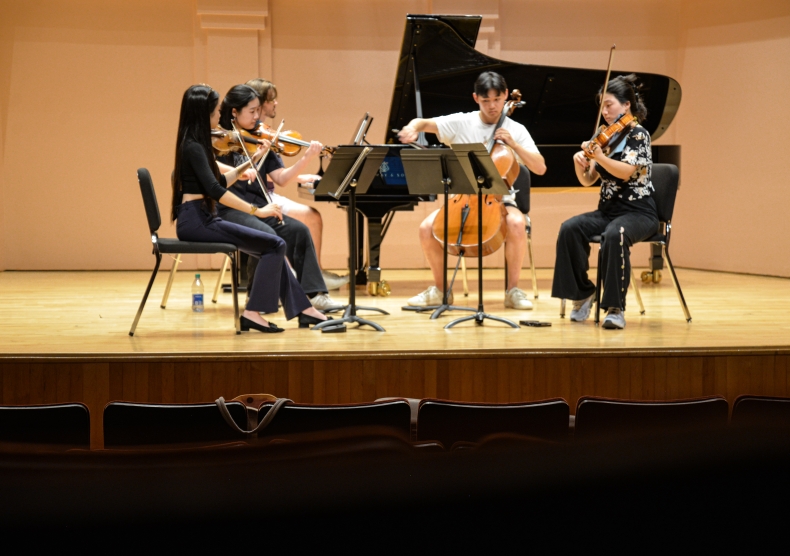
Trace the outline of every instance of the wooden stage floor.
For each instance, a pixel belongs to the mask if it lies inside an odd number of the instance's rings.
[[[222,294],[217,305],[208,303],[204,314],[193,314],[190,309],[191,272],[179,272],[166,311],[159,308],[167,273],[158,278],[134,338],[127,335],[149,275],[145,272],[0,272],[0,403],[8,405],[84,402],[91,413],[91,446],[103,447],[102,409],[111,400],[163,403],[211,402],[220,396],[230,399],[241,394],[264,392],[303,403],[369,402],[382,397],[438,398],[482,402],[513,402],[563,397],[573,411],[580,396],[591,395],[633,399],[676,399],[720,394],[731,402],[740,394],[790,396],[790,280],[679,269],[679,275],[694,321],[687,325],[670,280],[642,288],[647,314],[640,316],[629,293],[626,330],[612,331],[559,318],[559,301],[548,297],[552,270],[539,270],[540,295],[532,312],[503,309],[502,270],[487,271],[486,311],[515,320],[526,318],[552,322],[552,327],[513,329],[488,320],[483,327],[468,323],[444,331],[448,316],[437,321],[399,309],[407,299],[429,285],[428,271],[387,271],[393,294],[389,298],[359,296],[359,304],[387,309],[391,315],[370,314],[387,332],[352,327],[344,334],[328,334],[298,329],[295,321],[287,324],[281,314],[271,319],[287,328],[283,334],[234,333],[230,294]],[[208,291],[218,273],[203,272]],[[460,296],[455,303],[477,305],[474,294],[467,300]]]
[[[297,328],[296,320],[286,323],[282,311],[271,319],[287,329],[280,335],[265,335],[255,332],[233,334],[231,295],[221,293],[217,305],[207,301],[204,314],[190,312],[190,285],[194,274],[184,271],[177,275],[166,310],[159,307],[168,273],[160,273],[133,338],[127,335],[149,275],[145,272],[0,272],[0,358],[6,361],[41,357],[79,360],[148,357],[227,356],[318,356],[358,354],[441,354],[485,353],[680,352],[787,351],[790,346],[790,279],[679,269],[678,274],[694,321],[687,325],[667,272],[661,284],[641,286],[646,314],[640,317],[635,297],[629,292],[626,330],[608,331],[589,323],[573,323],[559,317],[559,300],[550,297],[552,269],[538,269],[539,296],[532,311],[504,309],[501,270],[486,270],[485,311],[514,320],[526,318],[552,322],[548,328],[521,327],[518,331],[490,320],[480,327],[468,322],[446,331],[443,324],[467,312],[446,313],[440,320],[429,320],[429,315],[401,311],[408,298],[430,285],[428,271],[385,271],[393,292],[390,297],[371,297],[358,289],[358,304],[385,309],[389,315],[360,311],[360,315],[379,323],[387,332],[381,333],[367,327],[350,327],[345,334],[325,334]],[[475,271],[470,271],[470,297],[456,296],[455,305],[477,306]],[[218,272],[202,272],[209,299]],[[334,299],[345,302],[348,291],[333,292]],[[529,290],[528,271],[521,276],[525,291]]]

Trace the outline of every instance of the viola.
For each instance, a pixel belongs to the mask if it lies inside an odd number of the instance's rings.
[[[626,130],[636,125],[638,122],[636,117],[629,113],[627,114],[621,114],[610,126],[600,126],[596,133],[587,144],[583,147],[583,151],[586,158],[590,160],[594,158],[595,147],[600,147],[605,154],[609,155],[609,146]]]
[[[433,223],[433,235],[440,243],[444,244],[444,210],[448,210],[448,254],[456,256],[473,257],[478,256],[478,204],[476,195],[456,195],[448,200],[448,205],[441,208]],[[507,210],[499,195],[483,195],[482,228],[482,255],[486,256],[495,252],[502,246],[507,234]],[[515,154],[511,148],[499,141],[494,141],[493,136],[486,146],[502,179],[511,189],[518,176],[520,169]],[[514,89],[511,94],[511,100],[506,103],[495,131],[503,125],[506,117],[512,114],[516,107],[523,106],[522,95],[518,89]]]
[[[264,123],[259,121],[254,130],[250,131],[246,130],[241,130],[242,136],[257,140],[264,139],[271,141],[276,137],[276,142],[273,142],[271,148],[279,154],[291,157],[297,155],[303,147],[308,148],[311,143],[302,140],[302,136],[298,131],[286,130],[278,132]],[[324,147],[321,153],[325,152],[334,153],[333,147]]]

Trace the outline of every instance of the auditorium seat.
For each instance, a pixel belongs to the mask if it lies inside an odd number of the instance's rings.
[[[411,412],[409,404],[405,399],[395,399],[390,401],[380,402],[333,405],[319,405],[290,403],[282,407],[268,426],[259,432],[259,437],[272,438],[300,434],[364,427],[384,427],[394,431],[406,438],[410,439],[410,420]],[[259,421],[264,418],[272,406],[265,402],[259,409]]]
[[[551,440],[567,440],[569,421],[569,407],[565,400],[558,398],[534,402],[507,403],[503,404],[461,402],[433,399],[423,399],[419,406],[417,425],[417,440],[437,440],[447,447],[451,447],[458,442],[460,446],[478,442],[484,437],[498,433],[509,433]]]
[[[53,450],[66,450],[74,448],[88,449],[90,445],[90,419],[88,407],[80,403],[65,403],[63,404],[15,406],[0,406],[0,444],[31,445]]]
[[[790,429],[790,398],[743,395],[736,398],[733,406],[731,424],[737,426]]]
[[[409,403],[411,411],[411,439],[416,440],[417,419],[419,406],[422,398],[406,398],[388,397],[375,399],[375,402],[380,402],[404,399]]]
[[[575,439],[587,439],[595,437],[621,435],[636,435],[688,429],[713,428],[722,428],[727,426],[729,406],[726,399],[718,396],[701,398],[665,401],[637,401],[586,396],[580,398],[577,404],[575,424]]]
[[[178,404],[155,404],[124,402],[115,401],[106,405],[103,416],[105,448],[118,449],[148,447],[185,446],[211,445],[244,440],[244,436],[232,429],[224,420],[215,403]],[[234,421],[242,428],[246,427],[247,419],[245,406],[238,402],[228,402],[227,407]]]

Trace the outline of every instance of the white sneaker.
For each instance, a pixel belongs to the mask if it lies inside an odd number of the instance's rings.
[[[407,302],[409,306],[422,307],[442,304],[442,292],[435,286],[431,286],[423,292],[411,298]],[[451,291],[448,296],[448,304],[452,304],[454,296]]]
[[[332,299],[328,293],[319,293],[309,300],[313,307],[320,311],[325,311],[334,309],[338,309],[343,308],[341,304],[336,302]]]
[[[328,290],[331,291],[340,289],[340,287],[348,283],[349,279],[347,275],[345,276],[341,276],[335,273],[327,271],[322,271],[322,277]]]
[[[610,308],[607,312],[607,314],[603,322],[602,327],[606,329],[624,329],[625,325],[624,313],[621,309],[617,308]]]
[[[573,307],[570,316],[570,320],[576,322],[582,322],[589,318],[591,307],[594,301],[595,293],[594,293],[587,298],[582,300],[573,301]]]
[[[526,293],[517,287],[515,287],[506,292],[505,299],[505,307],[510,308],[524,310],[530,310],[533,308],[533,304],[528,298]]]

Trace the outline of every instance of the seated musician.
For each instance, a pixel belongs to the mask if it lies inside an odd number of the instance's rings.
[[[220,206],[219,214],[224,220],[281,237],[286,242],[286,255],[296,273],[297,279],[310,298],[313,306],[320,310],[327,310],[341,306],[330,297],[320,269],[310,231],[305,224],[285,214],[285,206],[280,204],[285,197],[272,198],[266,199],[253,169],[245,173],[230,190],[249,203],[263,207],[258,215],[250,214],[231,207]],[[220,126],[231,131],[234,122],[237,129],[253,130],[258,122],[261,104],[257,91],[248,85],[237,85],[230,89],[223,100],[220,111]],[[307,155],[286,171],[281,160],[274,152],[269,152],[259,171],[264,187],[267,177],[287,181],[303,167],[308,159],[321,150],[321,143],[313,142],[308,150]],[[234,167],[244,162],[246,158],[241,152],[218,157],[218,162]],[[248,263],[248,278],[252,284],[258,261],[251,259]],[[280,219],[285,223],[281,226]]]
[[[545,163],[529,133],[524,126],[506,117],[502,126],[495,130],[508,97],[508,87],[503,77],[493,72],[483,72],[475,82],[473,97],[479,108],[478,112],[460,113],[428,119],[416,118],[399,131],[399,139],[405,143],[416,141],[420,132],[428,132],[436,134],[440,141],[448,146],[454,143],[487,143],[492,137],[512,148],[519,162],[525,165],[531,172],[541,175],[546,171]],[[505,242],[505,257],[508,265],[507,288],[504,307],[518,309],[532,309],[532,303],[518,286],[521,269],[527,246],[526,221],[523,213],[516,207],[514,195],[502,197],[507,211],[507,234]],[[420,241],[432,272],[435,284],[407,302],[412,306],[438,305],[442,303],[443,261],[443,246],[432,234],[433,223],[439,211],[430,214],[420,226]],[[447,302],[452,303],[451,291]]]
[[[601,273],[603,285],[601,307],[608,310],[602,326],[608,329],[623,329],[625,325],[624,315],[626,294],[630,280],[630,246],[657,233],[659,225],[655,203],[651,195],[654,189],[651,180],[652,162],[651,139],[647,130],[636,123],[612,140],[608,156],[594,143],[590,146],[595,152],[590,161],[581,150],[573,156],[577,178],[583,186],[590,186],[600,179],[601,183],[600,197],[597,210],[573,217],[562,224],[557,241],[555,270],[551,296],[574,301],[570,321],[581,322],[588,318],[595,295],[595,284],[588,278],[590,237],[601,234]],[[639,120],[645,120],[647,110],[639,94],[635,74],[610,79],[605,95],[597,100],[603,103],[602,115],[609,126],[622,115],[634,115]],[[590,143],[586,142],[581,147],[586,148]]]
[[[294,201],[272,190],[271,195],[274,202],[282,207],[283,214],[301,221],[309,228],[315,248],[319,267],[323,269],[321,262],[323,223],[321,213],[312,207]],[[285,186],[295,178],[297,182],[302,183],[313,182],[321,176],[310,174],[299,174],[309,161],[321,152],[323,146],[318,141],[311,141],[311,147],[307,149],[302,158],[289,168],[285,170],[279,155],[275,155],[279,162],[279,168],[272,171],[269,175],[272,182],[277,186]],[[277,90],[274,84],[262,78],[256,78],[247,82],[258,94],[261,104],[260,120],[272,119],[276,117],[277,100]],[[322,276],[329,290],[339,289],[342,285],[348,282],[348,278],[329,271],[322,270]]]
[[[171,219],[176,221],[176,235],[181,241],[233,243],[240,250],[255,257],[258,265],[254,280],[250,285],[249,298],[239,322],[242,332],[252,329],[267,333],[278,333],[284,330],[261,317],[261,313],[277,313],[279,297],[288,320],[298,316],[300,328],[308,327],[328,319],[311,305],[303,290],[290,271],[285,260],[286,242],[276,236],[217,218],[215,209],[216,203],[242,212],[264,217],[264,209],[250,204],[228,189],[247,168],[246,163],[220,173],[212,148],[211,130],[218,125],[220,118],[219,95],[207,85],[194,85],[185,92],[182,101],[177,140],[174,171]],[[263,151],[257,148],[252,160],[257,160]]]

